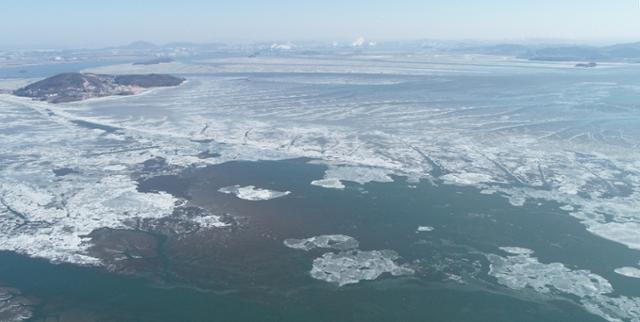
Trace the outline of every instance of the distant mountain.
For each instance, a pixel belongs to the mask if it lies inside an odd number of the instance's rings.
[[[157,45],[149,42],[143,41],[136,41],[129,44],[119,47],[123,49],[140,50],[148,50],[160,48]]]
[[[526,58],[533,60],[558,61],[596,61],[605,62],[609,61],[624,62],[640,62],[640,43],[628,43],[609,46],[596,47],[594,46],[563,46],[549,47],[530,51],[526,54]]]
[[[473,46],[465,45],[459,46],[455,46],[449,51],[460,52],[471,52],[489,55],[521,56],[526,54],[530,52],[532,48],[529,46],[517,44],[495,44],[497,45]]]
[[[133,65],[152,65],[166,63],[170,63],[174,61],[175,60],[169,57],[158,57],[160,58],[155,58],[143,61],[135,62],[134,61]]]
[[[450,52],[465,53],[476,53],[480,54],[512,56],[530,60],[553,61],[622,62],[640,62],[640,42],[634,43],[619,44],[608,46],[564,45],[536,44],[505,44],[475,45],[461,44],[455,45],[446,50]]]
[[[604,50],[605,54],[610,57],[627,58],[636,59],[640,58],[640,42],[633,43],[621,44],[605,47]]]
[[[186,79],[164,74],[126,75],[87,74],[79,73],[64,73],[31,84],[13,92],[15,96],[29,97],[38,100],[56,103],[78,101],[91,98],[119,95],[133,95],[147,88],[175,86],[180,85]]]
[[[549,47],[531,51],[527,55],[529,59],[533,60],[556,61],[581,61],[585,60],[590,61],[598,61],[605,60],[608,58],[601,48],[586,46],[562,46],[560,47]]]

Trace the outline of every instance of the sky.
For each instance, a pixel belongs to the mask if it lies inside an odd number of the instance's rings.
[[[391,1],[365,0],[275,0],[269,1],[247,0],[183,0],[179,1],[123,0],[97,1],[63,0],[1,0],[0,5],[0,48],[43,47],[60,48],[120,45],[139,40],[163,43],[179,41],[202,42],[297,41],[307,40],[341,41],[364,37],[373,41],[421,39],[507,41],[533,39],[554,39],[584,42],[609,42],[640,41],[640,0],[395,0]]]

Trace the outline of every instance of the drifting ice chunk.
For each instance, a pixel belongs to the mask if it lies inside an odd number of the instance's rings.
[[[533,250],[527,249],[528,248],[514,247],[500,247],[501,250],[510,254],[517,255],[530,255],[534,253]]]
[[[528,249],[515,247],[503,247],[502,250],[513,255],[504,257],[493,254],[486,255],[490,263],[489,275],[495,277],[499,283],[513,289],[531,289],[537,292],[552,295],[573,296],[578,297],[581,304],[590,312],[612,322],[625,321],[640,322],[637,314],[640,310],[640,298],[630,298],[623,296],[614,297],[610,294],[614,292],[612,285],[604,278],[587,270],[573,270],[560,263],[551,263],[547,264],[539,262],[537,258],[533,257],[533,251]]]
[[[491,263],[489,275],[496,277],[499,283],[514,289],[518,289],[531,288],[541,293],[549,293],[554,289],[563,293],[570,294],[580,297],[611,293],[614,289],[607,280],[600,276],[592,273],[586,270],[572,270],[559,263],[553,263],[547,264],[541,263],[534,257],[532,257],[533,251],[528,249],[515,247],[503,247],[502,250],[514,255],[505,258],[497,255],[489,254],[488,258]]]
[[[614,270],[617,273],[624,276],[634,278],[640,278],[640,270],[639,268],[631,267],[621,267],[623,268],[618,268]]]
[[[203,228],[217,228],[230,226],[230,224],[222,221],[220,216],[213,215],[209,215],[207,216],[203,216],[194,218],[193,221]]]
[[[341,190],[345,188],[345,185],[338,179],[332,178],[328,178],[330,179],[325,179],[315,180],[311,182],[311,185],[319,186],[325,188],[335,189],[339,189]]]
[[[235,194],[238,198],[252,201],[269,200],[285,196],[291,193],[288,190],[283,192],[265,189],[257,188],[252,185],[242,187],[238,185],[233,186],[225,187],[219,189],[218,191],[227,194]]]
[[[357,283],[363,280],[374,280],[384,273],[389,273],[394,276],[414,275],[414,270],[403,265],[400,265],[395,262],[399,257],[396,252],[389,250],[380,250],[368,251],[352,250],[338,253],[327,253],[313,261],[313,266],[310,274],[313,278],[342,286]]]
[[[358,241],[352,237],[344,235],[322,235],[305,239],[286,239],[284,242],[285,246],[290,248],[303,250],[307,251],[318,248],[329,248],[339,250],[356,249],[359,245]]]

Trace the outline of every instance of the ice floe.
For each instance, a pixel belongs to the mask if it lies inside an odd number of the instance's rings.
[[[193,221],[198,224],[203,228],[217,228],[230,226],[230,224],[226,222],[222,221],[222,217],[220,216],[212,215],[208,215],[206,216],[202,216],[194,218]]]
[[[339,179],[333,178],[329,178],[331,179],[323,179],[315,180],[311,182],[312,185],[319,186],[324,188],[337,189],[341,190],[345,188],[345,186]]]
[[[610,293],[614,290],[607,280],[586,270],[572,270],[559,263],[553,263],[547,264],[541,263],[533,256],[533,251],[522,248],[509,247],[502,249],[513,256],[503,257],[493,254],[487,255],[491,264],[489,275],[496,277],[499,283],[514,289],[519,289],[530,288],[541,293],[550,293],[556,291],[563,293],[572,294],[581,297]]]
[[[401,257],[393,250],[379,250],[365,251],[357,249],[360,243],[354,238],[344,235],[322,235],[303,239],[286,239],[283,244],[289,248],[307,251],[315,249],[333,249],[338,252],[328,252],[313,260],[312,268],[310,272],[311,277],[341,286],[358,283],[363,280],[375,280],[383,274],[388,273],[394,276],[410,275],[414,274],[414,270],[406,265],[396,262]]]
[[[86,253],[91,246],[90,232],[100,228],[123,229],[134,229],[137,221],[158,220],[172,215],[177,205],[184,202],[166,192],[139,192],[134,172],[147,160],[161,158],[169,163],[195,165],[204,163],[183,162],[183,156],[195,155],[200,152],[199,144],[169,137],[143,136],[136,132],[116,131],[106,132],[112,128],[95,120],[91,123],[76,122],[69,114],[44,103],[27,101],[0,95],[0,137],[3,143],[0,155],[0,249],[35,257],[45,258],[55,262],[67,262],[86,265],[101,265],[101,260]],[[54,170],[69,168],[82,175],[58,176]]]
[[[303,250],[307,251],[318,248],[328,249],[345,250],[358,248],[359,244],[355,238],[344,235],[323,235],[302,239],[286,239],[284,242],[285,246],[290,248]]]
[[[627,277],[636,278],[640,278],[640,268],[634,267],[622,267],[620,268],[615,269],[616,273]]]
[[[258,188],[252,185],[246,186],[235,185],[221,188],[217,191],[227,194],[234,194],[239,198],[244,200],[255,201],[259,201],[275,199],[289,195],[292,192],[288,191],[278,191],[266,189]]]
[[[551,296],[562,296],[568,298],[572,296],[579,298],[580,303],[590,312],[598,315],[612,322],[625,321],[640,321],[640,315],[634,315],[634,312],[640,312],[640,298],[631,298],[623,296],[613,296],[614,288],[606,279],[587,270],[567,268],[563,263],[541,263],[537,258],[533,256],[534,252],[530,249],[515,247],[503,247],[502,250],[510,255],[505,257],[494,254],[487,254],[490,265],[489,275],[495,277],[499,283],[512,289],[521,290],[529,289],[533,291]]]
[[[105,177],[96,182],[82,186],[76,185],[69,188],[73,191],[67,198],[56,194],[48,188],[43,188],[10,181],[0,184],[0,201],[7,212],[21,220],[12,227],[2,227],[7,230],[3,235],[0,249],[8,250],[61,262],[71,262],[85,264],[98,264],[99,260],[84,254],[90,244],[84,236],[99,228],[126,228],[124,221],[131,218],[160,218],[171,214],[177,201],[173,196],[165,193],[142,193],[137,191],[137,184],[126,176],[119,175]]]
[[[406,266],[395,262],[399,257],[396,252],[389,250],[376,250],[370,251],[352,250],[336,253],[327,253],[318,258],[313,261],[313,266],[310,273],[311,277],[341,286],[358,283],[363,280],[375,280],[383,274],[388,273],[394,276],[414,275],[414,270]]]

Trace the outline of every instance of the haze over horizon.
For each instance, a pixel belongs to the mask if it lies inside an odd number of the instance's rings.
[[[176,2],[142,0],[132,3],[120,0],[97,4],[74,0],[50,2],[28,0],[5,3],[0,14],[0,29],[10,31],[0,34],[0,42],[2,49],[44,47],[59,48],[112,46],[142,40],[158,43],[181,41],[200,42],[233,41],[254,41],[351,40],[360,36],[375,40],[441,39],[501,41],[527,39],[558,39],[580,42],[620,42],[640,40],[640,6],[637,0],[589,1],[566,0],[561,3],[552,0],[524,1],[491,0],[482,2],[431,0],[427,1],[409,0],[391,2],[379,1],[352,1],[348,3],[332,0],[314,3],[282,0],[266,3],[255,0],[214,3],[203,0]]]

